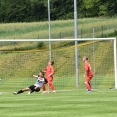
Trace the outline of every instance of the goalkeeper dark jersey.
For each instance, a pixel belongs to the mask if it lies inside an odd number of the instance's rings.
[[[45,84],[49,82],[44,78],[42,78],[38,77],[34,85],[34,86],[38,86],[38,87],[42,88],[43,84]]]

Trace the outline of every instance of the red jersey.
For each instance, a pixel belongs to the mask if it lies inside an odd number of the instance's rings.
[[[93,76],[93,74],[90,63],[87,61],[85,61],[85,69],[87,72],[87,76]]]
[[[53,79],[54,69],[53,66],[51,66],[50,65],[46,67],[45,71],[46,71],[46,79],[49,79],[52,80]],[[50,75],[50,76],[49,75]],[[49,76],[49,77],[48,76]]]

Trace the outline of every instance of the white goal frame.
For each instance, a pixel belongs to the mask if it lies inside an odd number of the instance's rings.
[[[115,87],[117,90],[117,56],[116,58],[117,53],[116,48],[117,50],[116,45],[116,38],[78,38],[76,39],[0,39],[0,42],[17,42],[15,41],[20,42],[44,42],[42,41],[47,42],[52,42],[57,41],[55,42],[59,41],[57,42],[62,41],[75,41],[73,42],[78,41],[97,41],[106,40],[104,41],[109,40],[113,40],[114,42],[114,69],[115,83]],[[77,60],[75,60],[76,64],[76,88],[78,85],[78,79],[79,81],[78,74],[78,67],[77,58],[78,60],[77,54],[75,59]],[[75,51],[79,51],[76,49],[77,48],[77,45],[75,45],[76,47],[75,47]]]

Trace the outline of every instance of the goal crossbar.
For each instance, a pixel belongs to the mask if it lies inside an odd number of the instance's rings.
[[[101,40],[99,41],[104,40],[116,40],[116,38],[79,38],[75,39],[74,38],[70,39],[0,39],[0,42],[9,42],[7,41],[12,42],[16,42],[14,41],[21,42],[39,42],[37,41],[44,42],[42,41],[47,42],[61,41],[88,41],[95,40],[93,41]]]

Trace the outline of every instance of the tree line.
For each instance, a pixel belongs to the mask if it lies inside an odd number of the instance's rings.
[[[1,23],[20,22],[25,22],[42,21],[47,21],[48,17],[48,0],[0,0],[0,21]],[[117,12],[117,0],[77,0],[77,8],[78,18],[95,17],[103,16],[107,16],[111,17],[116,16]],[[73,19],[74,17],[74,0],[50,0],[50,12],[51,20],[60,20]]]

